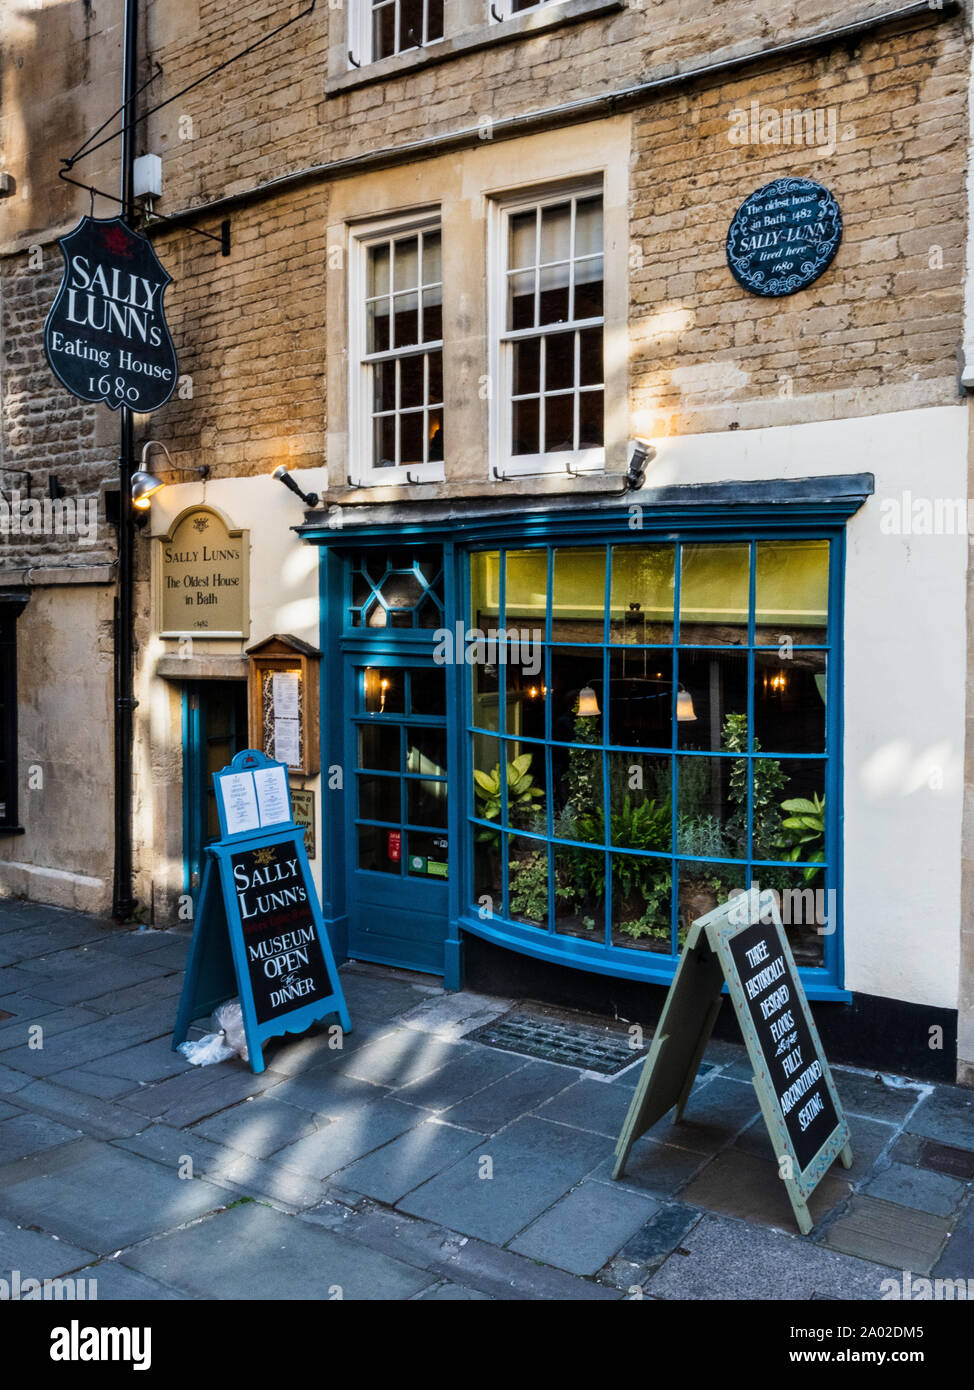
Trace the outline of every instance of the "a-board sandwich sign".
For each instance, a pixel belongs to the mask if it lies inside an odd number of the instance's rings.
[[[65,262],[62,281],[45,323],[44,350],[53,373],[74,396],[89,402],[102,401],[113,410],[123,406],[140,413],[153,412],[171,398],[178,381],[177,356],[164,314],[163,296],[172,279],[159,260],[149,240],[130,229],[121,218],[95,219],[87,216],[59,242]]]
[[[239,995],[251,1066],[256,1073],[264,1069],[262,1045],[268,1038],[306,1029],[312,1023],[335,1014],[344,1032],[350,1032],[351,1024],[309,866],[302,827],[292,817],[286,767],[256,750],[245,750],[214,778],[221,832],[219,840],[208,847],[193,937],[172,1046],[174,1050],[186,1038],[190,1024],[235,995]]]
[[[746,1046],[759,1104],[800,1230],[807,1235],[813,1224],[806,1202],[837,1157],[847,1169],[853,1163],[849,1131],[772,892],[754,889],[735,898],[693,923],[616,1149],[615,1178],[620,1176],[634,1142],[675,1106],[677,1122],[681,1120],[721,1003],[721,990],[725,982]]]

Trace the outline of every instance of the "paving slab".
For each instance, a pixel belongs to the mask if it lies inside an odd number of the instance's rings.
[[[889,1151],[889,1157],[895,1161],[940,1173],[966,1183],[974,1182],[974,1152],[939,1143],[914,1134],[903,1132],[897,1139]]]
[[[0,1095],[12,1095],[17,1093],[33,1081],[32,1077],[0,1063]]]
[[[669,1300],[713,1301],[742,1299],[756,1301],[809,1300],[817,1296],[838,1300],[872,1300],[882,1298],[881,1284],[887,1272],[859,1259],[825,1249],[799,1237],[713,1215],[705,1216],[681,1241],[678,1250],[668,1257],[646,1287],[653,1296]]]
[[[135,1133],[144,1126],[144,1119],[134,1109],[63,1087],[47,1080],[35,1080],[17,1093],[17,1105],[38,1114],[65,1121],[95,1138],[111,1139]]]
[[[898,1205],[940,1216],[950,1216],[957,1210],[968,1193],[966,1184],[939,1173],[894,1162],[891,1166],[871,1180],[864,1190],[869,1196],[892,1202]]]
[[[671,1196],[682,1189],[701,1168],[711,1160],[712,1155],[644,1138],[634,1145],[630,1152],[622,1175],[617,1181],[621,1185],[656,1196]],[[614,1154],[594,1173],[598,1178],[610,1180],[615,1161]]]
[[[83,1276],[95,1282],[95,1292],[99,1303],[114,1301],[164,1301],[185,1300],[187,1295],[122,1265],[116,1260],[104,1260],[83,1270]]]
[[[341,1118],[312,1134],[279,1150],[275,1158],[283,1167],[322,1180],[427,1119],[424,1112],[394,1100],[378,1100]]]
[[[394,1204],[415,1188],[452,1164],[478,1145],[484,1146],[483,1136],[435,1120],[425,1119],[422,1123],[337,1173],[334,1180],[342,1186],[390,1205]]]
[[[210,1140],[256,1158],[266,1157],[328,1126],[331,1122],[325,1117],[318,1118],[308,1111],[262,1095],[242,1102],[199,1124],[193,1131]]]
[[[352,1020],[360,1019],[380,1023],[396,1020],[428,999],[430,987],[407,981],[343,969],[340,973],[340,979]]]
[[[226,1108],[276,1085],[281,1077],[267,1072],[255,1074],[240,1059],[231,1059],[226,1062],[207,1068],[195,1067],[172,1079],[142,1088],[127,1098],[127,1104],[142,1115],[152,1118],[165,1118],[167,1123],[178,1129],[198,1122]]]
[[[444,1111],[442,1116],[452,1123],[483,1133],[491,1133],[503,1127],[578,1080],[578,1072],[574,1069],[552,1063],[533,1061],[524,1064],[516,1071]]]
[[[559,1200],[526,1228],[510,1244],[511,1249],[549,1265],[553,1265],[579,1275],[594,1275],[611,1257],[658,1209],[659,1203],[652,1198],[615,1185],[586,1180]]]
[[[57,1073],[57,1081],[60,1086],[103,1100],[113,1100],[124,1096],[136,1089],[138,1084],[127,1079],[100,1075],[81,1067]]]
[[[121,1254],[121,1262],[171,1287],[179,1288],[201,1298],[227,1300],[251,1299],[258,1288],[263,1301],[323,1301],[340,1295],[345,1300],[404,1300],[435,1282],[432,1275],[419,1268],[370,1249],[317,1226],[254,1202],[234,1206],[202,1222],[165,1235]]]
[[[583,1078],[537,1106],[534,1111],[539,1117],[618,1139],[633,1096],[627,1088],[614,1086],[602,1081]]]
[[[554,1301],[618,1301],[619,1291],[548,1266],[483,1241],[446,1229],[443,1225],[406,1216],[400,1208],[394,1211],[370,1205],[353,1212],[333,1201],[325,1201],[320,1207],[302,1214],[302,1220],[323,1225],[373,1249],[423,1265],[434,1274],[498,1299]]]
[[[851,1115],[848,1118],[854,1162],[849,1170],[841,1169],[837,1159],[832,1167],[831,1172],[854,1184],[870,1175],[878,1158],[891,1143],[897,1132],[894,1126],[884,1122]],[[763,1118],[758,1118],[734,1142],[733,1148],[776,1163],[777,1159]]]
[[[183,1180],[156,1163],[96,1140],[82,1139],[36,1156],[29,1162],[0,1167],[0,1213],[15,1221],[35,1225],[79,1246],[107,1254],[147,1236],[191,1220],[227,1201],[225,1191],[202,1180]]]
[[[181,1054],[172,1050],[169,1034],[161,1037],[127,1047],[90,1061],[87,1066],[88,1070],[102,1075],[128,1080],[132,1084],[165,1080],[188,1071],[191,1065]]]
[[[81,1137],[81,1132],[47,1118],[34,1114],[19,1114],[0,1123],[0,1165],[8,1164],[77,1139]]]
[[[951,1233],[940,1257],[931,1272],[934,1277],[968,1280],[968,1298],[974,1297],[974,1200],[970,1200]]]
[[[479,994],[473,991],[447,992],[438,989],[430,994],[428,999],[401,1016],[401,1022],[406,1026],[417,1028],[443,1040],[452,1041],[460,1040],[477,1029],[490,1023],[509,1010],[511,1001],[493,996]]]
[[[367,1105],[391,1095],[389,1088],[346,1075],[332,1066],[326,1065],[303,1072],[293,1077],[277,1078],[277,1083],[265,1093],[268,1097],[331,1119],[340,1119]]]
[[[915,1086],[898,1086],[885,1083],[880,1074],[869,1074],[833,1067],[832,1074],[845,1113],[884,1121],[893,1124],[901,1124],[922,1099],[927,1087],[918,1082]]]
[[[0,1100],[0,1121],[2,1121],[22,1113],[16,1106],[6,1101]]]
[[[691,1094],[682,1119],[678,1124],[673,1123],[673,1110],[646,1133],[649,1137],[661,1143],[669,1143],[703,1153],[712,1153],[730,1143],[735,1137],[760,1111],[753,1084],[717,1075],[708,1079]]]
[[[497,1244],[505,1244],[550,1205],[596,1167],[606,1157],[612,1143],[605,1138],[527,1116],[487,1140],[462,1159],[404,1198],[398,1205],[401,1209],[437,1222],[449,1228]],[[490,1177],[485,1176],[484,1157],[491,1158]]]
[[[92,1252],[43,1232],[24,1228],[11,1221],[0,1218],[0,1278],[9,1281],[14,1270],[19,1271],[22,1278],[45,1279],[52,1278],[77,1270],[91,1262],[94,1257]]]
[[[938,1086],[917,1108],[910,1116],[905,1127],[910,1132],[963,1150],[974,1151],[974,1090],[958,1087]]]
[[[506,1077],[516,1073],[525,1066],[525,1061],[515,1055],[474,1044],[463,1050],[461,1056],[428,1075],[398,1088],[395,1094],[405,1102],[439,1113]]]
[[[647,1275],[655,1271],[683,1240],[701,1218],[702,1212],[683,1203],[668,1203],[651,1216],[649,1220],[627,1240],[618,1252],[618,1259],[639,1267]]]
[[[153,999],[165,999],[170,1001],[172,1023],[169,1028],[170,1033],[174,1025],[178,1006],[177,1000],[182,988],[183,976],[181,972],[175,972],[119,990],[95,996],[86,1002],[88,1008],[103,1014],[122,1013]]]
[[[416,1301],[491,1301],[488,1295],[456,1284],[448,1283],[443,1283],[435,1286],[430,1290],[425,1290],[415,1296]]]
[[[46,978],[39,974],[30,987],[32,993],[43,999],[65,1005],[73,1004],[150,980],[171,972],[169,968],[154,964],[144,959],[129,961],[111,957],[107,963],[100,963],[73,969],[66,969],[56,977]]]
[[[911,1209],[858,1193],[852,1200],[847,1211],[831,1225],[821,1243],[831,1249],[901,1270],[906,1269],[922,1275],[929,1274],[940,1255],[952,1223],[947,1218]]]
[[[43,1004],[36,1014],[28,1010],[21,1014],[14,1012],[14,1017],[0,1024],[0,1050],[9,1064],[9,1053],[14,1049],[22,1049],[33,1039],[46,1045],[48,1039],[86,1024],[101,1021],[101,1015],[88,1008],[75,1007],[62,1008],[49,1002]],[[31,1034],[29,1030],[38,1024],[42,1032]]]
[[[442,1042],[414,1029],[398,1028],[392,1032],[355,1050],[342,1064],[342,1070],[346,1074],[381,1085],[403,1087],[463,1057],[470,1044]]]
[[[786,1230],[796,1229],[796,1219],[776,1163],[736,1149],[730,1149],[714,1158],[681,1192],[682,1199],[691,1206]],[[833,1169],[821,1180],[807,1203],[814,1222],[819,1223],[841,1202],[845,1201],[852,1192],[852,1185],[835,1174],[842,1169]]]
[[[352,1053],[372,1042],[388,1035],[394,1026],[386,1023],[359,1022],[353,1018],[353,1031],[345,1033],[332,1024],[314,1026],[299,1036],[287,1035],[269,1040],[263,1050],[265,1066],[277,1076],[297,1076],[309,1070],[318,1070],[328,1063],[340,1068]]]

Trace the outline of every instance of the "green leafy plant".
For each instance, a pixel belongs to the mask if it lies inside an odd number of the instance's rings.
[[[808,865],[803,871],[803,878],[806,883],[811,883],[821,871],[813,865],[824,863],[825,825],[825,798],[813,793],[812,799],[794,798],[781,802],[781,809],[788,813],[781,823],[781,832],[776,839],[776,848],[782,851],[781,857],[793,862],[808,861]]]
[[[509,895],[511,911],[535,921],[548,921],[548,860],[546,852],[533,851],[523,858],[509,860]]]
[[[510,822],[525,824],[539,809],[537,802],[545,797],[544,789],[534,785],[534,778],[530,771],[532,763],[532,753],[523,753],[507,764],[507,787]],[[500,764],[498,762],[489,773],[476,769],[473,773],[478,814],[483,820],[498,820],[501,815],[503,792]],[[482,843],[495,841],[496,833],[482,826],[475,837]]]
[[[754,759],[753,765],[752,841],[754,858],[774,859],[780,833],[780,820],[777,803],[777,793],[785,786],[787,779],[777,759]],[[741,853],[746,851],[747,833],[748,761],[743,758],[732,762],[728,790],[729,800],[738,808],[726,825],[727,832],[736,842]],[[748,741],[747,715],[743,713],[726,714],[722,731],[722,746],[728,752],[746,752]],[[752,752],[759,753],[762,746],[755,737]]]

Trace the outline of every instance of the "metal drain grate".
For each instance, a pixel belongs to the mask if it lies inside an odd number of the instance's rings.
[[[559,1063],[610,1076],[622,1070],[644,1055],[644,1049],[632,1049],[628,1035],[583,1023],[570,1019],[517,1009],[467,1035],[467,1039],[533,1059]]]

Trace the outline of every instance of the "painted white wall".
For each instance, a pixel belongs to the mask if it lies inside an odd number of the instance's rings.
[[[856,419],[656,440],[659,451],[646,485],[874,472],[877,492],[849,523],[845,596],[844,767],[844,872],[845,986],[852,990],[946,1008],[957,1008],[961,904],[961,835],[965,723],[967,535],[886,534],[882,528],[891,511],[882,505],[910,493],[913,499],[967,499],[968,408],[966,404]]]

